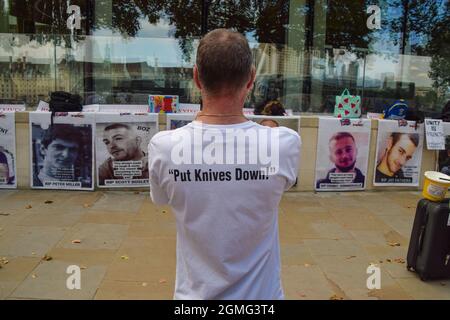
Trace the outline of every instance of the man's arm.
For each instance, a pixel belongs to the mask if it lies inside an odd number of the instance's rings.
[[[301,139],[299,135],[295,131],[289,130],[293,132],[289,134],[288,139],[284,140],[285,144],[282,148],[284,150],[283,155],[279,154],[285,159],[279,159],[285,162],[284,174],[286,179],[285,191],[289,190],[295,183],[298,178],[299,166],[300,159]]]
[[[154,136],[151,140],[148,147],[148,164],[149,172],[150,194],[153,203],[160,205],[169,204],[169,199],[165,190],[161,183],[162,173],[162,159],[164,156],[158,148],[157,144],[155,141]]]

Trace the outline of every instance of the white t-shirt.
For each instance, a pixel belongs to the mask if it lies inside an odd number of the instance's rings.
[[[285,127],[269,128],[251,121],[230,125],[208,125],[195,121],[179,129],[159,132],[151,140],[149,146],[149,171],[151,198],[155,204],[170,204],[176,217],[177,233],[177,263],[175,299],[284,299],[280,276],[280,261],[278,227],[278,208],[283,192],[293,186],[297,179],[301,141],[300,136],[294,131]]]

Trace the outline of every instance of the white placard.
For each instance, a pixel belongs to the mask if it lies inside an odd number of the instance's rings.
[[[194,114],[200,111],[200,104],[194,104],[180,103],[178,107],[177,113],[192,113]]]
[[[22,112],[26,111],[26,106],[23,104],[0,104],[0,112]]]
[[[317,148],[315,190],[320,191],[364,190],[366,186],[366,181],[371,131],[371,119],[340,119],[328,117],[319,117],[319,128]]]
[[[445,138],[443,130],[442,120],[434,119],[425,119],[425,127],[427,147],[428,150],[445,150]]]
[[[94,112],[115,113],[148,113],[149,109],[148,105],[133,105],[111,104],[93,104],[91,105],[87,105],[83,106],[83,112]]]
[[[374,186],[418,186],[420,175],[423,145],[424,135],[424,124],[418,124],[414,121],[398,120],[379,120],[377,143],[376,160],[376,164],[374,170]]]
[[[300,131],[300,116],[276,116],[254,115],[245,115],[248,119],[265,126],[274,127],[278,127],[280,126],[289,128],[299,133]]]
[[[112,187],[136,187],[149,186],[148,159],[147,151],[150,140],[158,131],[158,114],[126,114],[104,113],[96,113],[96,154],[97,184],[99,188]]]
[[[17,188],[16,169],[16,159],[15,136],[15,112],[1,112],[0,115],[0,188]]]
[[[177,129],[186,125],[193,121],[195,118],[195,113],[169,113],[167,114],[166,115],[166,129],[169,130]]]
[[[51,111],[49,109],[49,104],[47,102],[40,100],[36,111],[41,112],[47,112]]]
[[[94,127],[95,123],[94,114],[84,113],[56,113],[53,120],[54,124],[51,127],[51,114],[48,112],[31,112],[29,115],[30,137],[30,162],[31,188],[50,189],[83,190],[93,190],[94,186],[93,179],[94,153]]]

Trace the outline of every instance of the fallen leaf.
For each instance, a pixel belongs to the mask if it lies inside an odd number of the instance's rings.
[[[393,261],[390,259],[386,259],[386,261],[390,263],[391,262]]]
[[[162,210],[162,213],[165,214],[166,212],[166,210]]]
[[[335,294],[336,295],[331,296],[330,299],[331,300],[343,300],[343,297],[341,297]]]
[[[48,204],[50,204],[54,202],[51,200],[47,200],[43,203]]]
[[[394,242],[389,242],[388,245],[392,247],[396,247],[402,245],[400,243]]]
[[[5,264],[5,265],[9,263],[9,261],[5,259],[4,261],[3,259],[3,264]]]
[[[301,293],[298,293],[298,296],[302,298],[306,297],[306,295]]]
[[[159,282],[161,284],[168,282],[165,280],[167,279],[160,279]]]
[[[77,240],[72,240],[73,245],[74,244],[78,244],[81,243],[81,240],[75,239]]]
[[[52,259],[52,257],[47,255],[44,255],[43,259],[42,257],[42,260],[47,261],[53,260]]]
[[[87,269],[87,267],[85,266],[80,266],[80,269],[85,270],[83,269]]]
[[[33,207],[30,205],[28,205],[24,208],[27,209],[31,209]]]
[[[86,203],[82,205],[84,206],[82,207],[86,208],[91,207],[91,205],[87,203]]]
[[[346,257],[347,261],[349,259],[356,258],[356,256],[350,256]]]
[[[310,267],[311,265],[306,263],[305,265],[304,263],[304,267]]]
[[[122,255],[121,258],[123,260],[127,260],[130,258],[126,255]]]
[[[403,264],[405,263],[405,259],[401,258],[398,258],[394,259],[394,261],[395,262]]]
[[[147,285],[147,283],[145,282],[141,284],[143,285],[141,286],[146,287]]]
[[[34,279],[38,277],[34,274],[33,273],[31,277]]]
[[[32,255],[35,255],[37,253],[33,252],[32,251]]]
[[[141,192],[138,191],[134,191],[134,194],[139,194]]]
[[[8,216],[11,214],[7,213],[0,213],[0,216]]]

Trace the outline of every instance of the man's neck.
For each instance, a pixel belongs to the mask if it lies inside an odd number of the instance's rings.
[[[243,109],[244,99],[238,96],[238,97],[227,95],[212,97],[205,95],[203,98],[203,107],[196,120],[206,124],[235,124],[242,123],[248,121],[243,114]]]
[[[387,176],[392,177],[394,174],[389,169],[386,162],[386,158],[383,158],[383,159],[377,167],[377,170],[383,174]]]

